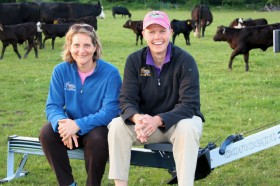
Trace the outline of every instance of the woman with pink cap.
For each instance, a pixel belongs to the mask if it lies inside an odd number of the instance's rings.
[[[200,92],[198,68],[194,59],[189,53],[174,45],[170,41],[173,32],[170,26],[170,22],[166,13],[159,11],[151,11],[144,17],[142,34],[148,46],[129,55],[125,65],[123,82],[120,95],[121,116],[112,120],[108,126],[109,130],[108,138],[109,146],[109,160],[110,164],[109,179],[114,179],[116,186],[124,186],[128,185],[131,150],[132,145],[139,145],[149,143],[169,142],[173,144],[173,151],[179,186],[186,186],[193,185],[200,140],[202,133],[204,118],[200,110]]]

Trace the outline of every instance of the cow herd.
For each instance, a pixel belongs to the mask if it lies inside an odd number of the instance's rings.
[[[34,2],[8,3],[0,3],[0,39],[3,44],[0,60],[3,58],[6,47],[11,44],[18,58],[22,58],[17,49],[17,45],[27,41],[27,50],[24,56],[25,59],[33,47],[34,49],[36,58],[38,58],[37,44],[41,50],[45,47],[45,41],[52,38],[52,49],[54,49],[55,37],[64,37],[70,26],[75,23],[80,22],[89,24],[97,30],[97,17],[106,18],[99,0],[96,4],[57,2],[40,3]],[[236,18],[228,26],[219,26],[213,38],[214,41],[224,41],[228,42],[233,51],[230,56],[228,68],[232,69],[233,60],[238,54],[244,54],[245,70],[249,71],[249,51],[253,49],[259,48],[264,51],[269,47],[273,45],[273,30],[280,29],[280,23],[272,24],[269,25],[266,19],[262,18],[258,19],[250,19]],[[192,30],[195,37],[204,37],[206,28],[213,22],[213,17],[212,13],[207,5],[200,4],[193,7],[191,14],[191,19],[183,20],[173,19],[170,24],[173,31],[172,41],[175,45],[175,39],[179,34],[183,34],[187,45],[191,45],[190,40],[190,34]],[[130,29],[136,34],[136,45],[138,45],[138,39],[143,46],[143,39],[142,32],[143,20],[131,21],[132,14],[126,7],[120,6],[114,6],[112,9],[112,15],[115,19],[117,14],[123,17],[129,16],[123,27]],[[44,35],[44,40],[42,37],[42,32]]]
[[[269,25],[266,19],[262,18],[256,19],[250,19],[236,18],[230,23],[228,27],[224,26],[218,26],[216,33],[213,37],[213,41],[224,41],[228,42],[233,51],[230,56],[228,67],[231,71],[234,58],[240,54],[244,54],[245,71],[249,71],[249,50],[260,48],[264,51],[269,47],[273,46],[273,30],[280,29],[280,23],[272,24]],[[206,26],[209,26],[213,21],[213,16],[208,6],[200,4],[193,7],[191,14],[191,19],[183,20],[172,19],[171,23],[171,27],[173,30],[173,36],[172,41],[175,45],[175,40],[178,35],[182,33],[184,36],[187,45],[191,45],[189,36],[192,30],[194,33],[194,37],[204,37]],[[143,24],[141,20],[135,21],[128,20],[122,27],[127,28],[134,30],[133,31],[136,35],[136,46],[138,42],[139,37],[142,45],[142,36],[141,32],[142,30],[141,25]]]
[[[204,33],[206,28],[206,26],[208,26],[212,23],[213,19],[213,17],[209,7],[205,5],[200,4],[195,6],[192,10],[191,15],[191,19],[184,20],[180,20],[174,19],[170,23],[173,30],[173,35],[172,42],[175,43],[175,40],[177,36],[182,33],[184,36],[186,43],[186,45],[191,45],[189,36],[192,30],[193,32],[194,30],[196,38],[201,36],[204,37]],[[115,18],[115,14],[120,14],[124,16],[128,15],[129,19],[123,26],[125,28],[131,29],[136,35],[136,45],[138,45],[138,43],[139,37],[142,45],[142,27],[138,26],[144,24],[142,20],[135,21],[131,21],[131,14],[126,7],[121,7],[117,6],[112,8],[112,13],[114,18]]]
[[[193,7],[191,14],[191,19],[183,20],[181,20],[173,19],[170,24],[171,24],[171,28],[173,29],[173,33],[172,42],[175,43],[175,40],[177,36],[182,33],[184,36],[186,43],[186,45],[191,45],[189,36],[192,30],[195,34],[195,37],[204,37],[206,26],[208,26],[212,23],[213,19],[213,17],[209,7],[205,5],[200,4]],[[132,30],[136,35],[136,46],[138,43],[138,38],[142,39],[141,32],[142,32],[142,28],[139,29],[138,25],[142,24],[142,20],[134,21],[129,20],[131,21],[125,23],[123,26],[124,28],[128,28]],[[125,15],[129,15],[129,19],[131,17],[131,13],[127,14],[125,13],[130,12],[124,7],[120,7],[126,10],[121,12]],[[115,17],[114,13],[115,9],[116,8],[120,8],[118,7],[113,7],[112,12],[113,10],[113,16]],[[129,25],[130,22],[133,22],[134,24]]]
[[[52,39],[52,49],[54,49],[54,42],[56,37],[63,37],[73,23],[81,22],[89,24],[97,30],[97,17],[105,18],[102,6],[99,1],[95,4],[91,3],[58,2],[39,2],[41,3],[33,2],[7,3],[0,3],[0,40],[2,41],[3,45],[2,51],[0,59],[2,59],[4,55],[6,47],[10,44],[13,46],[14,51],[20,59],[21,57],[18,51],[17,44],[21,44],[26,40],[28,43],[27,50],[24,56],[25,59],[33,47],[34,49],[36,59],[38,56],[37,43],[40,48],[44,48],[46,39]],[[44,38],[42,41],[42,31],[44,34]]]

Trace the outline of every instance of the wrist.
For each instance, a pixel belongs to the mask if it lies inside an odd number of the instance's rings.
[[[158,123],[158,127],[165,127],[164,122],[162,118],[163,117],[157,116],[155,117],[158,117],[159,122]]]
[[[130,120],[135,123],[136,123],[139,118],[141,115],[139,114],[134,114],[131,118]]]

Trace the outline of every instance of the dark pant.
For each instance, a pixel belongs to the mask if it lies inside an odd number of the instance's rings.
[[[79,148],[82,147],[84,148],[84,155],[86,170],[88,175],[87,180],[87,186],[100,186],[101,182],[105,169],[106,164],[108,159],[108,143],[107,139],[108,131],[107,127],[97,127],[93,129],[89,132],[83,136],[79,136],[78,140],[79,144]],[[68,156],[67,152],[68,148],[63,144],[62,139],[59,135],[59,133],[54,132],[50,123],[48,123],[42,127],[39,138],[45,155],[49,163],[53,169],[56,175],[58,182],[60,186],[68,186],[74,182],[74,179],[72,174],[72,170]]]

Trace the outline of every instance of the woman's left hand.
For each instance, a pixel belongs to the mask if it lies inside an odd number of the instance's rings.
[[[58,130],[58,134],[59,132],[61,139],[62,137],[62,141],[65,141],[67,139],[69,142],[73,135],[77,135],[76,134],[80,129],[77,124],[76,124],[74,120],[68,119],[61,119],[63,120],[59,120],[58,125],[59,123]],[[73,140],[77,138],[75,136]]]

